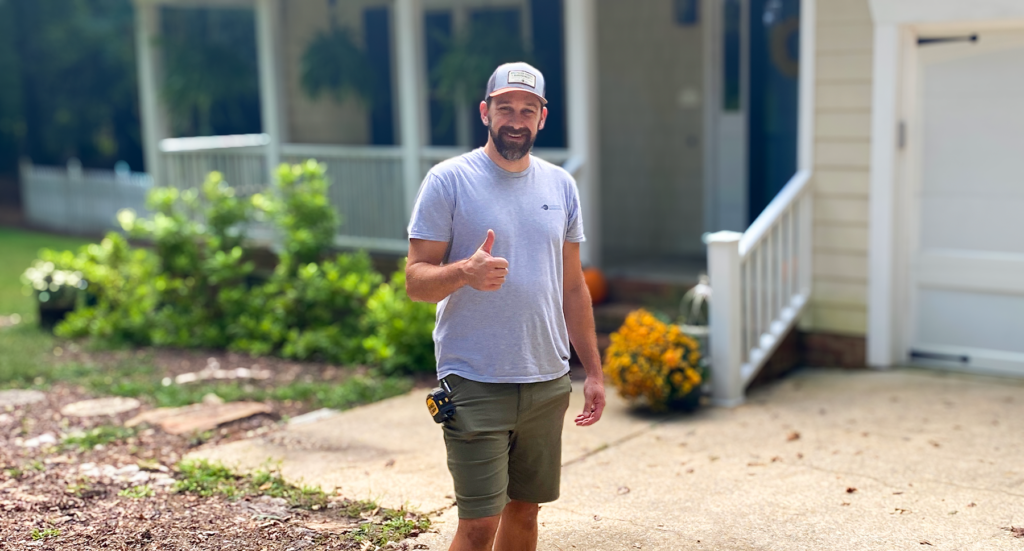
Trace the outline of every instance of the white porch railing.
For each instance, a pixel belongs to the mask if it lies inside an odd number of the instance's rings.
[[[24,161],[20,168],[20,181],[26,219],[33,226],[57,231],[84,234],[99,234],[119,227],[115,214],[122,208],[132,208],[139,212],[144,212],[146,195],[154,184],[148,174],[105,170],[83,169],[75,159],[65,167],[36,166]]]
[[[712,366],[712,397],[715,404],[730,407],[742,403],[745,389],[795,323],[810,297],[812,261],[811,237],[812,229],[812,198],[808,188],[809,171],[799,171],[744,233],[718,232],[708,237],[709,275],[713,294],[710,313],[710,339]]]
[[[224,175],[225,181],[243,193],[254,193],[267,187],[269,180],[267,173],[266,150],[270,138],[264,134],[222,136],[166,139],[160,142],[160,150],[163,157],[163,174],[159,184],[184,189],[201,186],[210,172],[219,171]]]
[[[326,164],[328,177],[332,183],[328,196],[341,217],[341,227],[335,243],[342,246],[365,248],[376,251],[403,253],[407,250],[406,229],[408,217],[403,166],[403,150],[397,146],[345,146],[306,144],[281,144],[280,149],[280,162],[295,163],[312,158]],[[227,182],[247,195],[268,188],[267,159],[270,138],[264,134],[250,135],[167,139],[160,143],[164,169],[160,184],[184,188],[199,186],[210,171],[217,170],[223,173]],[[448,147],[424,147],[420,156],[420,172],[423,176],[438,162],[463,153],[464,149]],[[539,157],[557,164],[564,164],[570,156],[567,149],[542,149],[535,152]],[[271,239],[268,228],[252,228],[251,234],[258,239]]]
[[[329,189],[329,199],[341,217],[340,232],[335,241],[340,245],[401,253],[407,251],[406,230],[407,221],[403,180],[402,152],[399,147],[379,146],[343,146],[286,144],[281,147],[281,162],[296,163],[312,158],[326,165],[328,177],[332,183]]]

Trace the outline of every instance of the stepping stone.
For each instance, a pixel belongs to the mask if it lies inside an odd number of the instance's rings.
[[[137,409],[141,406],[139,401],[133,398],[114,397],[96,399],[81,401],[66,405],[61,410],[61,414],[65,416],[76,417],[88,417],[111,416]]]
[[[53,445],[57,443],[57,439],[53,433],[46,433],[24,441],[20,445],[27,448],[35,448],[48,445]]]
[[[166,432],[175,435],[179,435],[197,431],[211,430],[222,424],[250,417],[262,413],[272,413],[272,408],[266,404],[255,402],[233,402],[221,404],[195,404],[179,408],[161,408],[145,412],[125,422],[125,427],[131,427],[144,423],[156,424]]]
[[[16,389],[12,390],[6,390],[0,391],[0,407],[9,406],[19,406],[37,403],[45,399],[45,394],[39,391],[33,390],[23,390]]]

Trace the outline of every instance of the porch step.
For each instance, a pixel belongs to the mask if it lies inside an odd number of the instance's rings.
[[[597,333],[598,347],[602,357],[610,343],[610,334],[618,330],[631,312],[643,308],[665,314],[674,319],[678,314],[679,304],[684,294],[698,282],[696,276],[691,283],[688,277],[659,278],[655,276],[613,276],[608,278],[608,300],[594,307],[595,328]],[[574,350],[571,361],[579,364]]]
[[[625,320],[629,313],[641,307],[640,305],[631,303],[605,303],[594,307],[594,312],[595,326],[597,333],[601,333],[608,334],[618,330]]]
[[[608,304],[623,303],[661,309],[667,308],[676,309],[683,295],[698,282],[698,278],[668,281],[657,279],[647,279],[627,277],[609,277],[608,282],[609,291],[608,296]]]

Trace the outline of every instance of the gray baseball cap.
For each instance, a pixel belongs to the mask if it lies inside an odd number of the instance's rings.
[[[488,82],[485,99],[511,91],[520,90],[532,93],[539,97],[543,104],[547,103],[545,96],[545,81],[543,75],[539,70],[524,62],[515,62],[501,65],[495,70]]]

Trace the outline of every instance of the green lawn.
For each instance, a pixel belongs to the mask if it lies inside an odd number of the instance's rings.
[[[46,332],[39,329],[36,324],[37,315],[33,296],[24,293],[20,277],[23,272],[36,258],[40,248],[75,249],[91,241],[81,239],[0,227],[0,315],[19,314],[23,323],[14,327],[0,330],[0,388],[11,386],[26,386],[40,377],[48,379],[52,368],[43,358],[53,348],[54,338]]]

